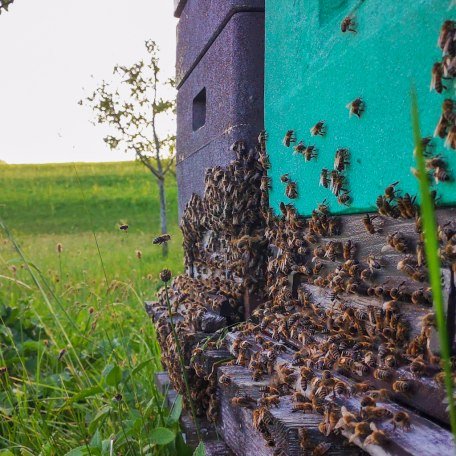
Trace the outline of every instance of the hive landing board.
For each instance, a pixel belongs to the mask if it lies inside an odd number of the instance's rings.
[[[456,18],[456,7],[450,8],[450,0],[266,0],[265,122],[268,135],[268,151],[272,165],[269,174],[272,179],[270,204],[277,212],[280,202],[293,203],[302,215],[309,215],[319,202],[327,198],[332,213],[352,213],[375,210],[375,198],[391,183],[397,181],[402,192],[417,193],[418,185],[410,170],[414,164],[410,106],[410,93],[412,82],[417,88],[422,136],[432,135],[440,116],[444,98],[455,98],[453,81],[443,81],[449,87],[440,94],[430,90],[431,70],[434,63],[442,60],[442,52],[436,43],[444,20]],[[345,173],[352,202],[349,207],[339,204],[331,191],[319,185],[322,168],[333,170],[335,151],[346,147],[350,152],[350,165]],[[443,154],[454,180],[436,185],[441,205],[456,204],[456,151],[444,148],[444,141],[438,138],[433,140],[435,154]],[[297,139],[318,148],[317,157],[309,161],[281,143],[288,129],[295,130]],[[289,199],[285,194],[285,186],[279,178],[286,173],[297,183],[298,199]],[[365,101],[365,109],[360,118],[349,115],[347,104],[359,97]],[[311,137],[309,129],[322,119],[327,127],[326,136]],[[349,14],[355,18],[356,32],[341,32],[341,22]]]

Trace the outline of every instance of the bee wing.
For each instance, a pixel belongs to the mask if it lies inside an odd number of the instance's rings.
[[[432,74],[430,86],[430,91],[434,90],[435,89],[436,81],[436,76],[434,71],[433,70]]]
[[[370,422],[370,429],[375,432],[375,431],[379,430],[378,429],[375,423],[374,422]]]

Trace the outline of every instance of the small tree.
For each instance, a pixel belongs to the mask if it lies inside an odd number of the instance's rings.
[[[165,178],[168,173],[173,171],[175,135],[166,135],[162,137],[158,131],[158,118],[163,115],[174,111],[175,101],[161,99],[158,94],[159,82],[159,68],[158,47],[154,41],[150,40],[144,43],[148,54],[146,59],[137,62],[130,66],[116,65],[113,72],[120,77],[120,85],[113,91],[108,83],[103,80],[100,86],[85,100],[92,108],[96,115],[97,123],[107,124],[113,127],[114,133],[105,137],[104,140],[111,149],[122,149],[126,151],[134,151],[136,157],[152,174],[158,185],[159,191],[161,233],[165,234],[167,230],[167,222],[165,188]],[[166,256],[168,252],[167,244],[163,243],[163,255]],[[172,80],[167,83],[173,86]]]

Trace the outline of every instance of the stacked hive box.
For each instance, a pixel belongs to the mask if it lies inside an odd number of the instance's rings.
[[[239,137],[251,143],[263,126],[263,79],[264,57],[264,0],[188,0],[176,2],[176,13],[180,18],[177,31],[177,61],[176,74],[178,90],[177,107],[177,173],[179,188],[179,204],[180,214],[193,193],[201,195],[204,188],[204,170],[208,167],[228,164],[235,156],[229,152],[229,146]]]

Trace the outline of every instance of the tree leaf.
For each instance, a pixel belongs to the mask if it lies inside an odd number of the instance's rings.
[[[149,436],[151,443],[153,443],[159,445],[165,445],[171,443],[175,438],[175,433],[168,429],[163,427],[158,427],[151,431],[151,432]]]
[[[106,384],[110,386],[116,387],[119,384],[122,379],[122,372],[119,366],[114,364],[108,364],[104,369],[102,373],[105,379]]]
[[[205,456],[206,454],[205,446],[203,441],[200,441],[198,445],[193,454],[193,456]]]

